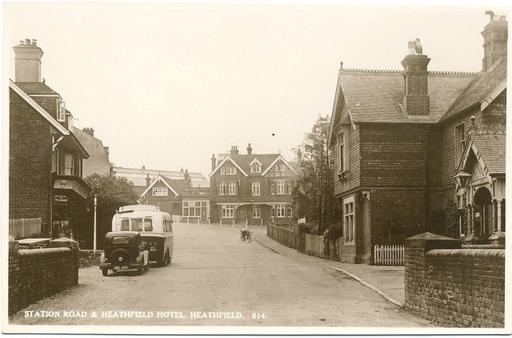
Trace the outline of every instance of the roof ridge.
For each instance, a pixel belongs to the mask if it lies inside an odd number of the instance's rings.
[[[429,71],[426,73],[434,75],[477,75],[480,73],[478,72],[474,72],[456,71]]]
[[[403,70],[378,69],[362,69],[352,68],[350,69],[343,69],[339,70],[342,72],[355,73],[381,73],[398,74],[402,74]],[[430,75],[477,75],[479,72],[452,71],[428,71],[427,73]]]
[[[357,72],[366,73],[391,73],[395,74],[402,73],[404,72],[401,70],[396,70],[376,69],[362,69],[352,68],[350,69],[340,69],[341,72],[349,72],[353,73]]]

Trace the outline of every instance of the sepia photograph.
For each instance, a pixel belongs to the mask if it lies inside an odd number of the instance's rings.
[[[93,2],[2,2],[2,76],[1,164],[2,333],[59,334],[511,334],[510,307],[510,259],[506,243],[507,45],[511,7],[503,3],[367,3],[295,1]]]

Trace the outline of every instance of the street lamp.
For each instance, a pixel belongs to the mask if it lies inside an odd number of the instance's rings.
[[[97,194],[98,182],[96,178],[93,181],[94,194],[93,205],[93,252],[95,255],[97,248]]]

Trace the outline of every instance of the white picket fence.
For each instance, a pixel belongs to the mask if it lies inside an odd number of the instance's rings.
[[[397,266],[404,265],[404,245],[374,245],[374,265],[382,265]]]

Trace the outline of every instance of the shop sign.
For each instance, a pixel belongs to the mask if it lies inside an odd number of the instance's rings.
[[[54,202],[61,203],[67,203],[68,199],[67,195],[54,195]]]

